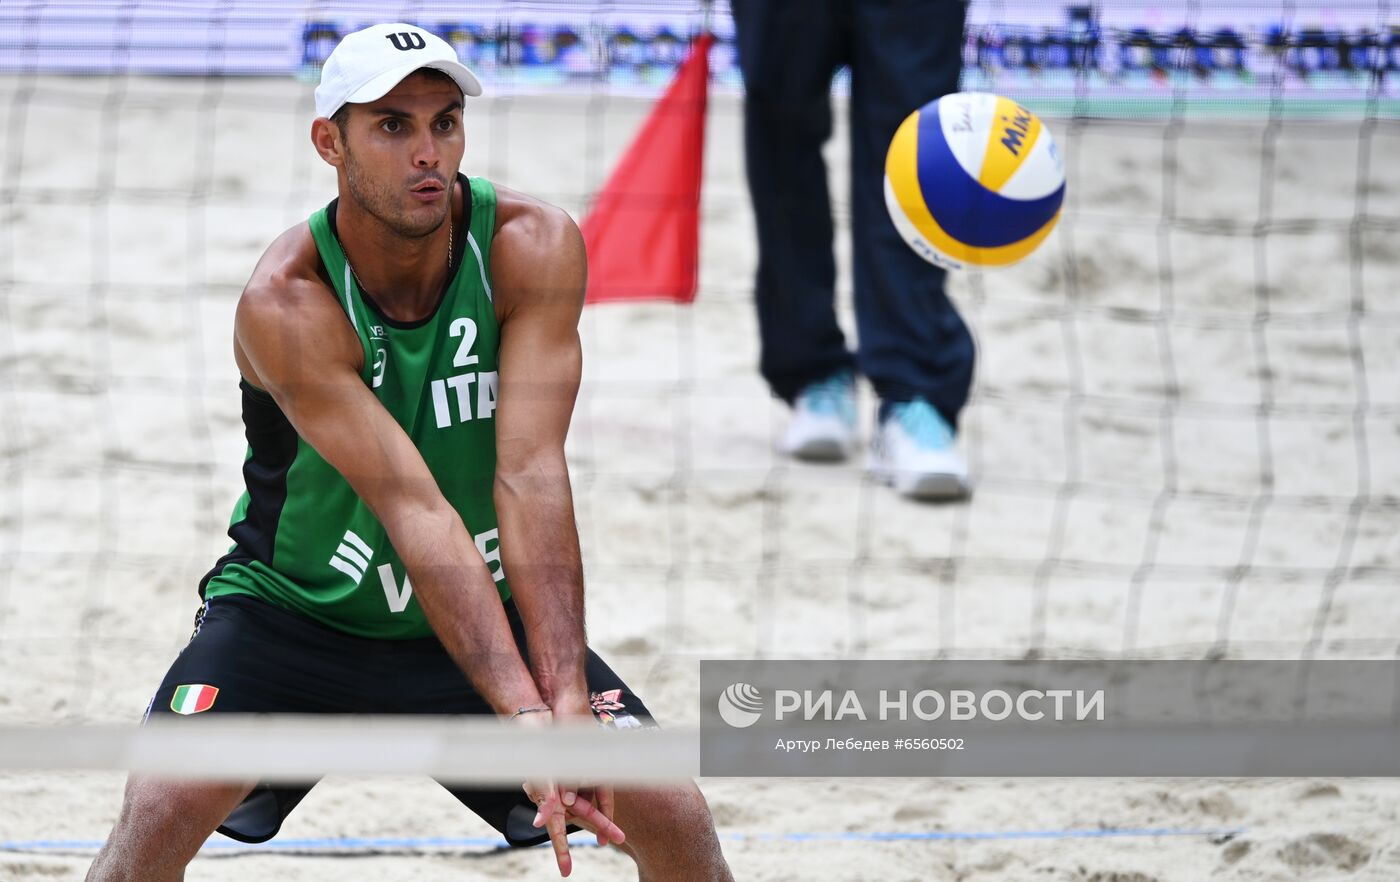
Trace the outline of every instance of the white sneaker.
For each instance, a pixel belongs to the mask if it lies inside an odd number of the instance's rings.
[[[844,371],[827,379],[810,384],[802,390],[794,401],[792,417],[781,443],[781,451],[800,460],[833,462],[846,459],[854,449],[856,422],[854,375]]]
[[[961,498],[969,494],[970,484],[966,464],[955,450],[953,430],[935,408],[921,398],[892,405],[886,418],[881,422],[871,446],[869,468],[874,476],[891,485],[902,495],[924,500]]]

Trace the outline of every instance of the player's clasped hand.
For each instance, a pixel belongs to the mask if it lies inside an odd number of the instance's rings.
[[[550,782],[532,782],[524,787],[539,809],[533,822],[535,827],[544,827],[549,834],[561,875],[568,876],[572,868],[572,860],[567,839],[567,824],[573,824],[592,832],[600,845],[621,845],[626,835],[612,820],[594,805],[591,791],[585,788],[566,788]],[[574,802],[566,805],[564,800],[571,795]]]
[[[594,833],[599,845],[622,845],[626,835],[612,820],[613,806],[612,789],[608,787],[581,787],[545,780],[527,782],[522,786],[526,795],[538,808],[532,825],[538,828],[543,827],[548,833],[561,876],[568,877],[572,869],[572,859],[567,838],[567,825],[572,824]],[[545,712],[520,718],[526,726],[552,723],[551,713]]]

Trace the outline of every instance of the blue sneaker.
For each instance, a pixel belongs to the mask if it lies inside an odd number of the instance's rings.
[[[833,462],[847,459],[854,447],[856,424],[855,385],[853,374],[847,370],[808,385],[798,395],[793,404],[793,416],[781,443],[781,449],[785,453],[801,460]]]
[[[956,451],[954,432],[942,415],[928,402],[917,398],[911,401],[892,404],[871,445],[869,468],[874,476],[891,485],[903,496],[920,499],[954,499],[966,496],[971,489],[966,464]]]

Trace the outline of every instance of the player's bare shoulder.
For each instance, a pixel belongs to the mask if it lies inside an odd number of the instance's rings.
[[[267,389],[255,365],[282,372],[273,365],[296,352],[298,358],[310,358],[317,364],[343,359],[358,371],[363,362],[363,350],[340,305],[333,287],[325,276],[310,226],[304,222],[285,231],[269,246],[257,264],[239,300],[235,318],[235,356],[242,375],[255,385]]]
[[[581,308],[586,287],[587,263],[582,233],[567,212],[540,199],[497,185],[497,223],[491,250],[491,263],[497,316],[504,321],[515,310],[523,306],[540,306],[577,312]]]

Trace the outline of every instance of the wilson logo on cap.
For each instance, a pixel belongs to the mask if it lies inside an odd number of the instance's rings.
[[[425,48],[426,44],[422,35],[417,33],[402,32],[385,35],[386,37],[393,45],[397,49],[401,51],[408,51],[414,49],[421,49]]]

